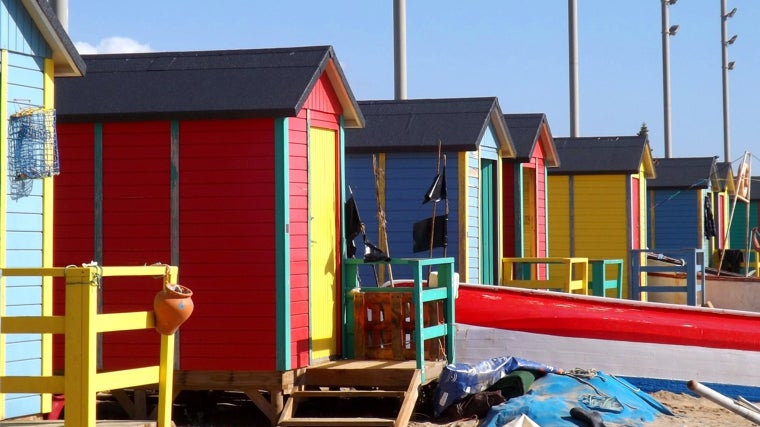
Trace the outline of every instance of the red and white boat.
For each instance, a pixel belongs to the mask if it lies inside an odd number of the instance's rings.
[[[460,284],[456,304],[456,345],[458,362],[474,363],[490,357],[512,355],[567,369],[578,368],[595,369],[621,376],[659,381],[683,381],[684,388],[689,379],[707,383],[756,387],[760,385],[760,313],[577,295],[555,292],[492,286]]]

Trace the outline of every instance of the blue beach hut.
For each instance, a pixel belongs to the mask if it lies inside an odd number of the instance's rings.
[[[44,172],[33,176],[23,173],[30,165],[24,163],[24,153],[38,153],[41,146],[57,147],[55,140],[36,141],[22,136],[22,132],[13,132],[13,123],[28,119],[29,126],[46,126],[54,116],[54,82],[56,77],[78,77],[83,75],[86,67],[47,0],[4,0],[0,9],[0,21],[2,28],[0,39],[0,108],[7,122],[0,134],[0,157],[8,163],[0,176],[0,197],[3,201],[0,211],[0,239],[2,246],[0,253],[0,267],[52,267],[53,231],[53,176],[61,172],[53,160],[43,165],[33,162],[33,166]],[[0,376],[29,376],[50,375],[49,368],[52,355],[52,336],[37,334],[0,334]],[[52,301],[44,296],[52,293],[52,280],[35,277],[11,277],[0,280],[0,313],[4,316],[36,316],[53,314]],[[50,412],[51,408],[50,395],[8,393],[0,395],[0,419]],[[41,158],[57,159],[53,154]]]
[[[714,193],[720,189],[717,171],[717,164],[715,157],[692,157],[688,158],[659,158],[654,160],[657,171],[657,177],[646,182],[649,195],[648,217],[649,227],[649,248],[654,250],[665,249],[695,248],[703,249],[709,259],[717,237],[724,232],[715,220],[716,198]]]
[[[451,256],[455,258],[455,266],[461,281],[488,284],[499,284],[499,261],[502,256],[501,194],[512,196],[512,188],[503,189],[500,177],[504,158],[514,158],[515,151],[497,99],[493,97],[469,98],[359,101],[359,106],[366,119],[365,129],[346,129],[346,183],[351,187],[369,239],[388,251],[390,258]],[[414,251],[413,225],[428,218],[446,215],[447,208],[447,247],[437,247],[432,250]],[[440,175],[446,187],[446,197],[437,203],[422,203],[435,175]],[[360,279],[365,286],[390,279],[383,270],[374,277],[370,269],[362,269]],[[409,278],[411,273],[394,269],[393,278]],[[385,228],[379,218],[385,219]]]

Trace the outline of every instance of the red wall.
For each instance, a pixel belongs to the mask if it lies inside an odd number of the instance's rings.
[[[180,281],[193,290],[195,306],[194,314],[181,328],[181,369],[275,370],[275,230],[274,143],[273,119],[254,120],[183,121],[180,125]]]
[[[105,123],[103,127],[103,265],[140,265],[171,262],[171,176],[179,176],[179,282],[194,291],[195,311],[179,331],[180,370],[276,370],[276,327],[275,205],[274,118],[230,120],[196,120],[179,122],[179,170],[171,171],[171,121]],[[291,368],[309,365],[308,236],[308,167],[307,124],[338,131],[341,107],[329,81],[323,74],[298,116],[288,118],[290,273],[290,310]],[[82,264],[94,259],[94,124],[58,124],[58,131],[63,173],[55,179],[54,265]],[[156,363],[159,339],[154,330],[106,334],[104,341],[104,369],[113,370]],[[153,297],[162,283],[150,277],[135,287],[135,281],[109,277],[104,286],[104,312],[151,310]],[[62,303],[63,287],[57,283],[55,300]],[[56,356],[61,363],[61,341],[56,343]],[[340,206],[336,206],[336,224],[340,224]]]
[[[516,257],[516,252],[515,230],[516,228],[516,201],[521,195],[515,193],[515,172],[520,164],[508,159],[503,166],[503,177],[502,181],[503,197],[502,196],[504,221],[503,222],[503,251],[505,257]]]
[[[60,124],[56,127],[59,144],[59,154],[61,161],[61,174],[54,178],[54,203],[53,266],[79,265],[89,262],[93,259],[94,201],[93,194],[93,154],[94,128],[92,124]],[[64,315],[64,281],[56,279],[54,283],[54,315]],[[54,334],[54,369],[63,369],[63,335]]]

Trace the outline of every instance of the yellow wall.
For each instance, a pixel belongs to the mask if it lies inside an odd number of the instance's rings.
[[[580,175],[568,176],[552,175],[548,177],[549,195],[550,199],[548,204],[549,222],[550,256],[566,257],[571,256],[594,258],[623,259],[626,271],[629,265],[629,248],[631,244],[629,234],[628,217],[629,204],[627,197],[631,176],[624,174],[618,175]],[[628,280],[627,271],[623,278],[624,287],[623,294],[627,296]],[[640,226],[642,242],[646,235],[646,223]],[[645,179],[639,192],[645,192]],[[640,206],[641,213],[645,210],[645,206]]]
[[[562,257],[570,256],[570,203],[569,180],[569,176],[547,176],[548,200],[547,199],[548,224],[549,256]]]

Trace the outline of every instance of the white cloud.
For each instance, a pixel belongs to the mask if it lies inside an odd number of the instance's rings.
[[[120,53],[126,53],[149,52],[153,49],[147,44],[142,44],[130,38],[114,36],[103,39],[95,46],[92,45],[86,42],[76,42],[75,45],[80,54],[97,54]]]

